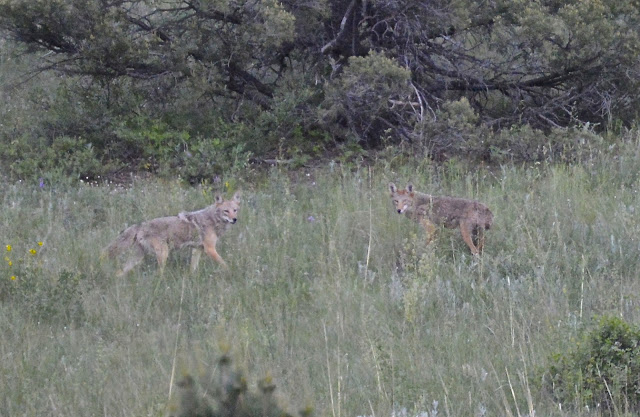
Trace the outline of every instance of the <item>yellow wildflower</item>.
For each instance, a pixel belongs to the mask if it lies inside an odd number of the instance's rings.
[[[8,266],[12,266],[12,261],[9,260],[8,262]]]
[[[34,255],[38,252],[34,249],[30,249],[29,252],[33,255]]]
[[[6,249],[7,251],[11,251],[12,249],[11,245],[6,245]]]
[[[39,241],[37,242],[38,246],[43,246],[44,243],[41,241]]]
[[[15,281],[17,278],[14,274],[10,279],[13,281]]]
[[[230,185],[228,181],[226,181],[225,184],[225,188],[228,189],[229,189]]]

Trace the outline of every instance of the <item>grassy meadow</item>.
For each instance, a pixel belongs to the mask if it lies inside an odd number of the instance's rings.
[[[5,416],[165,416],[175,400],[169,398],[171,381],[186,373],[205,374],[227,348],[251,384],[266,375],[273,376],[282,405],[293,413],[310,403],[319,417],[374,416],[596,416],[601,412],[578,404],[557,404],[543,387],[550,356],[571,349],[596,315],[609,314],[640,323],[639,195],[640,145],[636,141],[615,156],[597,156],[573,165],[537,164],[467,169],[461,163],[400,165],[388,161],[349,169],[333,165],[292,174],[276,169],[262,175],[233,179],[224,192],[228,198],[236,188],[244,191],[239,220],[217,246],[231,270],[225,271],[203,255],[197,274],[188,275],[188,251],[172,254],[164,276],[158,275],[152,258],[125,278],[114,277],[115,265],[99,260],[100,251],[126,226],[153,217],[202,208],[214,200],[212,187],[186,187],[176,182],[141,180],[126,186],[81,184],[71,187],[25,183],[3,183],[0,232],[4,262],[0,266],[0,408]],[[433,244],[425,246],[423,229],[392,210],[387,184],[390,180],[403,187],[410,180],[418,191],[482,199],[496,215],[481,259],[471,257],[457,230],[442,230]],[[627,415],[622,401],[618,402],[617,415]]]

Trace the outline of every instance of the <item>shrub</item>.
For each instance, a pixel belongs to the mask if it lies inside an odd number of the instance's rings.
[[[511,161],[516,162],[524,161],[533,162],[575,162],[582,159],[595,149],[601,148],[603,139],[593,131],[592,126],[586,125],[580,128],[556,128],[547,133],[533,128],[528,125],[523,125],[504,129],[487,137],[486,145],[492,161],[502,163]]]
[[[42,175],[52,180],[71,178],[96,177],[103,174],[106,169],[94,151],[93,145],[78,137],[60,136],[50,141],[44,138],[35,139],[24,137],[17,138],[0,148],[0,161],[5,162],[8,167],[8,173],[11,177],[22,178],[37,178]]]
[[[401,120],[400,114],[393,107],[393,102],[407,102],[411,93],[410,82],[410,71],[398,65],[395,61],[377,53],[372,53],[365,57],[349,57],[349,66],[345,68],[341,76],[327,88],[324,105],[326,112],[320,112],[327,129],[337,137],[345,137],[354,139],[364,146],[369,147],[378,146],[384,131],[390,129],[394,132],[394,136],[400,137],[399,129],[407,124]],[[340,132],[335,130],[341,127],[346,128]]]
[[[79,321],[83,315],[81,283],[82,278],[79,274],[65,270],[61,271],[57,278],[52,279],[48,276],[40,250],[44,243],[40,241],[28,248],[17,249],[10,245],[6,245],[4,250],[3,265],[0,269],[0,302],[10,302],[16,307],[28,312],[36,320],[45,320],[51,322],[59,319],[65,321],[73,320]]]
[[[479,117],[475,112],[467,99],[463,97],[456,101],[445,101],[436,112],[433,118],[427,117],[420,123],[414,134],[424,153],[434,159],[441,160],[451,156],[461,155],[482,156],[485,152],[483,148],[483,140],[488,133],[488,129],[484,126],[478,124]]]
[[[256,416],[271,417],[292,416],[279,406],[273,394],[276,387],[269,376],[258,382],[258,392],[253,392],[248,389],[246,380],[243,374],[236,370],[232,369],[230,357],[226,354],[219,357],[217,369],[218,373],[217,377],[201,378],[197,380],[189,374],[185,374],[177,384],[179,390],[169,406],[171,417],[241,417]],[[301,417],[309,417],[312,409],[308,407],[299,412]]]
[[[139,148],[144,161],[138,168],[154,172],[163,176],[173,176],[177,174],[192,183],[196,183],[204,179],[239,169],[245,168],[251,155],[235,137],[243,131],[242,124],[232,126],[223,122],[219,123],[219,136],[212,138],[192,135],[186,130],[173,127],[168,123],[161,120],[140,116],[133,118],[120,126],[118,130],[118,136],[133,148]]]
[[[640,411],[640,330],[617,317],[604,316],[599,319],[598,325],[584,336],[571,351],[554,355],[548,373],[550,377],[546,382],[547,387],[559,403],[573,404],[577,407],[587,406],[600,407],[610,413],[618,409],[630,409],[636,412]]]

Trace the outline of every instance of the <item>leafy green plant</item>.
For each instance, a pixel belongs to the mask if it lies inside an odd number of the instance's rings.
[[[177,174],[192,183],[197,183],[206,178],[212,178],[223,173],[243,168],[248,164],[248,160],[251,155],[240,142],[226,139],[229,135],[233,136],[239,134],[242,130],[242,125],[231,127],[223,122],[219,123],[221,128],[221,136],[211,138],[198,135],[193,137],[187,130],[175,128],[168,123],[163,121],[140,116],[134,118],[121,126],[118,131],[119,136],[131,144],[132,148],[140,148],[143,161],[140,168],[157,173],[164,176],[173,176]]]
[[[593,126],[586,125],[579,128],[569,129],[559,128],[553,129],[547,133],[529,126],[515,126],[487,136],[486,141],[482,146],[486,149],[492,161],[503,163],[509,161],[575,162],[585,158],[594,149],[602,148],[603,138],[593,131]]]
[[[334,82],[327,89],[324,105],[325,111],[321,112],[327,128],[334,131],[334,135],[353,138],[362,145],[369,147],[380,145],[380,133],[390,128],[396,137],[400,135],[395,126],[400,117],[393,108],[393,102],[406,102],[411,93],[410,84],[411,75],[409,70],[401,66],[395,61],[379,53],[371,53],[364,57],[350,57],[349,65],[339,79]],[[349,126],[344,132],[335,131],[342,126]]]
[[[119,136],[133,147],[141,150],[141,155],[147,160],[143,164],[142,168],[149,170],[153,170],[158,164],[162,164],[171,158],[172,156],[186,148],[190,138],[189,132],[181,130],[176,130],[163,121],[143,116],[136,116],[127,121],[122,123],[117,132]]]
[[[9,176],[20,178],[37,178],[43,175],[54,180],[62,180],[68,178],[96,177],[102,174],[106,168],[97,156],[91,143],[86,142],[83,138],[66,136],[61,136],[49,141],[44,138],[32,139],[25,137],[19,137],[0,148],[0,161],[7,163]]]
[[[23,282],[27,282],[30,276],[37,275],[41,268],[41,260],[37,258],[38,254],[38,249],[45,244],[40,240],[36,245],[28,249],[24,248],[21,250],[16,249],[13,245],[9,244],[5,245],[5,251],[3,259],[2,277],[0,280],[0,301],[6,301],[19,292],[24,285]]]
[[[35,246],[19,251],[9,244],[5,246],[4,263],[0,280],[0,302],[12,302],[15,307],[28,311],[30,315],[38,320],[53,320],[57,318],[79,320],[82,316],[82,292],[80,288],[81,275],[63,269],[55,280],[48,276],[40,251],[44,243],[40,240]]]
[[[225,354],[218,359],[217,376],[197,379],[188,373],[184,374],[181,380],[176,384],[179,389],[170,407],[170,417],[233,417],[256,416],[272,417],[291,416],[278,405],[273,393],[276,387],[269,375],[258,382],[258,391],[249,391],[245,377],[240,371],[232,369],[231,358]],[[300,417],[311,417],[312,409],[308,407],[300,411]]]
[[[640,343],[640,328],[631,325],[618,317],[602,316],[595,327],[583,336],[571,351],[554,355],[548,371],[550,378],[547,382],[548,387],[558,402],[580,406],[601,407],[610,412],[620,409],[640,410]]]
[[[487,127],[478,124],[479,118],[468,99],[464,97],[455,101],[446,101],[435,113],[435,118],[424,118],[413,135],[417,137],[417,144],[422,147],[421,152],[437,160],[454,155],[469,155],[482,157],[485,152],[483,148],[483,142],[488,133]]]
[[[202,138],[198,138],[193,140],[189,151],[180,153],[172,160],[170,172],[176,172],[190,183],[198,183],[205,179],[210,179],[223,173],[234,173],[247,167],[251,153],[245,150],[245,147],[241,144],[230,146],[226,144],[221,140],[217,138],[210,139]]]

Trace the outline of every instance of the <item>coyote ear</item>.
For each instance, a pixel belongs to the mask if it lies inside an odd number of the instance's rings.
[[[413,184],[409,183],[406,188],[407,191],[412,192],[413,192]]]
[[[216,194],[215,199],[215,203],[219,203],[218,204],[223,202],[223,199],[221,195],[220,194]]]
[[[234,199],[238,204],[241,200],[240,199],[242,193],[240,192],[242,191],[236,191],[236,192],[233,197],[233,201]]]
[[[389,184],[389,188],[391,192],[392,193],[396,193],[397,189],[395,184],[391,182]]]

